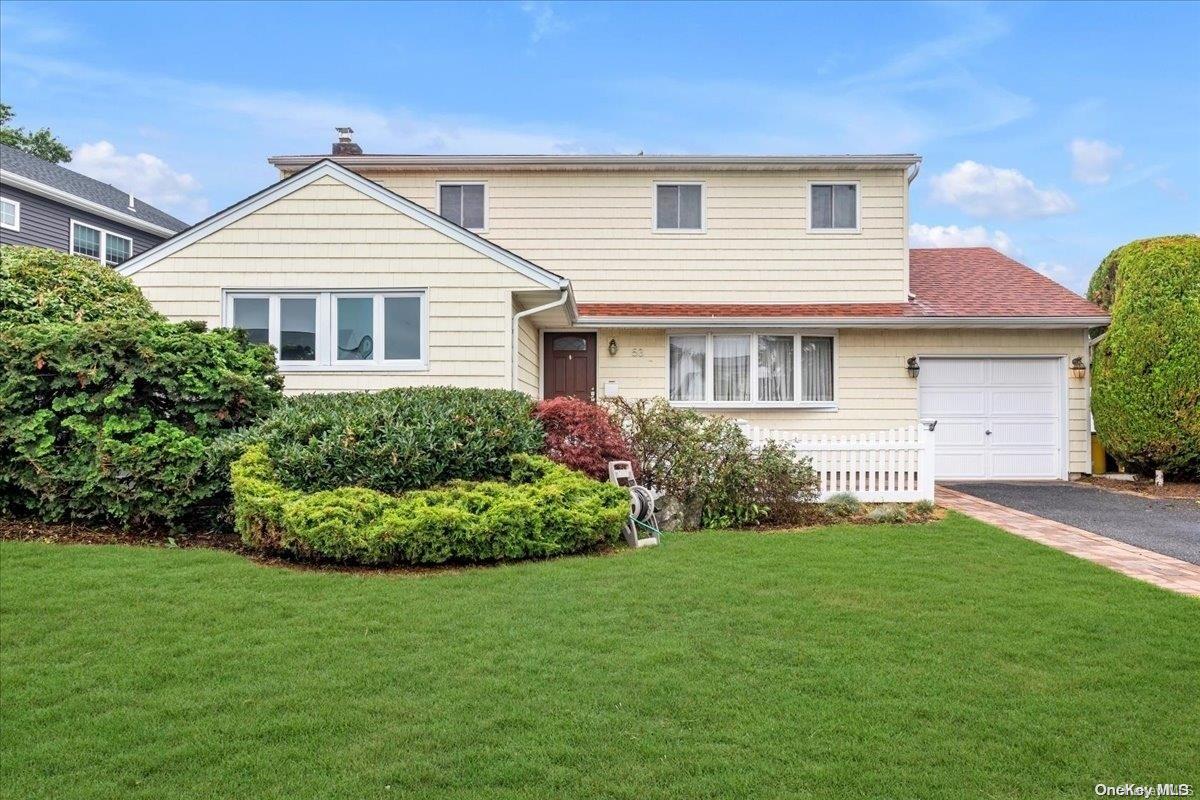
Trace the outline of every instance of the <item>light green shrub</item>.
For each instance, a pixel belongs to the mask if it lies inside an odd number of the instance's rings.
[[[888,524],[900,524],[908,521],[908,515],[905,509],[898,505],[889,504],[878,506],[872,509],[867,515],[868,520],[875,523]]]
[[[825,510],[832,516],[845,518],[859,514],[862,510],[862,504],[854,494],[847,492],[831,495],[824,503]]]

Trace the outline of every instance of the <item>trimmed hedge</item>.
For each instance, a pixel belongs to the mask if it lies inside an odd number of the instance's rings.
[[[1092,368],[1092,408],[1098,434],[1109,452],[1126,468],[1145,474],[1157,469],[1178,477],[1200,477],[1200,237],[1187,235],[1137,241],[1116,250],[1104,260],[1094,276],[1089,294],[1099,303],[1111,299],[1112,322],[1105,337],[1096,348]]]
[[[210,467],[206,450],[213,439],[226,432],[258,421],[277,404],[282,385],[270,347],[249,345],[241,331],[205,331],[203,325],[127,320],[72,324],[44,324],[0,327],[0,511],[36,514],[45,521],[88,520],[134,525],[165,523],[172,526],[210,524],[226,507],[229,475]]]
[[[257,443],[233,465],[234,518],[237,529],[248,546],[305,560],[332,561],[369,565],[480,562],[551,556],[580,552],[616,542],[629,511],[626,491],[594,480],[540,456],[516,454],[509,457],[511,482],[455,482],[442,488],[413,491],[398,496],[360,487],[334,489],[307,493],[284,487],[263,443]]]
[[[130,280],[96,260],[37,247],[3,246],[0,250],[0,326],[51,323],[91,322],[106,319],[138,320],[149,323],[165,321]]]
[[[265,442],[282,486],[309,491],[352,486],[393,493],[433,486],[454,479],[482,479],[507,475],[511,467],[510,457],[516,453],[538,453],[544,440],[540,425],[532,417],[533,403],[526,395],[512,391],[445,387],[392,388],[375,393],[312,394],[289,398],[271,417],[245,437],[251,442]]]

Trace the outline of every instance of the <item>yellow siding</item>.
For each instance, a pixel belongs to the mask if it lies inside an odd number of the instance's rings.
[[[871,431],[912,424],[917,419],[918,401],[917,381],[907,376],[904,363],[911,355],[1038,355],[1075,357],[1085,355],[1083,330],[876,330],[844,329],[838,332],[835,394],[838,401],[836,410],[800,409],[743,409],[715,412],[748,420],[764,428],[829,432]],[[599,349],[598,378],[601,388],[608,379],[617,381],[621,396],[634,399],[666,395],[666,332],[660,329],[603,330],[602,337],[618,339],[619,353],[611,357],[603,347]],[[1068,376],[1069,471],[1090,472],[1089,433],[1085,381]]]
[[[533,281],[328,176],[315,182],[135,273],[132,277],[155,307],[173,320],[201,319],[213,326],[221,325],[222,289],[426,289],[429,297],[429,369],[415,372],[360,372],[334,371],[285,373],[288,392],[378,389],[398,385],[452,385],[508,388],[510,380],[512,290],[534,287]]]
[[[484,181],[487,185],[488,227],[483,236],[571,280],[579,302],[904,302],[906,298],[906,183],[903,169],[833,173],[796,171],[651,173],[641,172],[500,172],[484,174],[364,171],[364,175],[437,213],[437,181]],[[833,179],[860,180],[861,233],[811,233],[807,231],[807,182]],[[705,182],[707,231],[703,233],[653,233],[653,182],[673,180]]]
[[[516,388],[536,398],[540,397],[541,392],[540,379],[540,334],[533,322],[528,318],[522,318],[518,324],[517,373],[517,384]]]

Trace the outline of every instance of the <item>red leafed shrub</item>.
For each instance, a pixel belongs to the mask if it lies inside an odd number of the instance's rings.
[[[545,433],[545,453],[552,460],[601,480],[608,479],[608,462],[614,460],[634,461],[633,455],[621,432],[604,409],[573,397],[561,397],[539,402],[533,416],[542,423]]]

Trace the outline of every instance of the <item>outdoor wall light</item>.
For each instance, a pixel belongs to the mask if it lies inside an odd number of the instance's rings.
[[[1072,359],[1069,367],[1071,374],[1074,378],[1081,379],[1086,375],[1086,366],[1082,357],[1077,356]]]
[[[608,351],[611,356],[616,356],[619,349],[618,344],[615,338],[611,338],[608,344]]]
[[[914,379],[918,377],[920,371],[920,367],[918,357],[912,356],[907,359],[907,371],[909,376]]]

